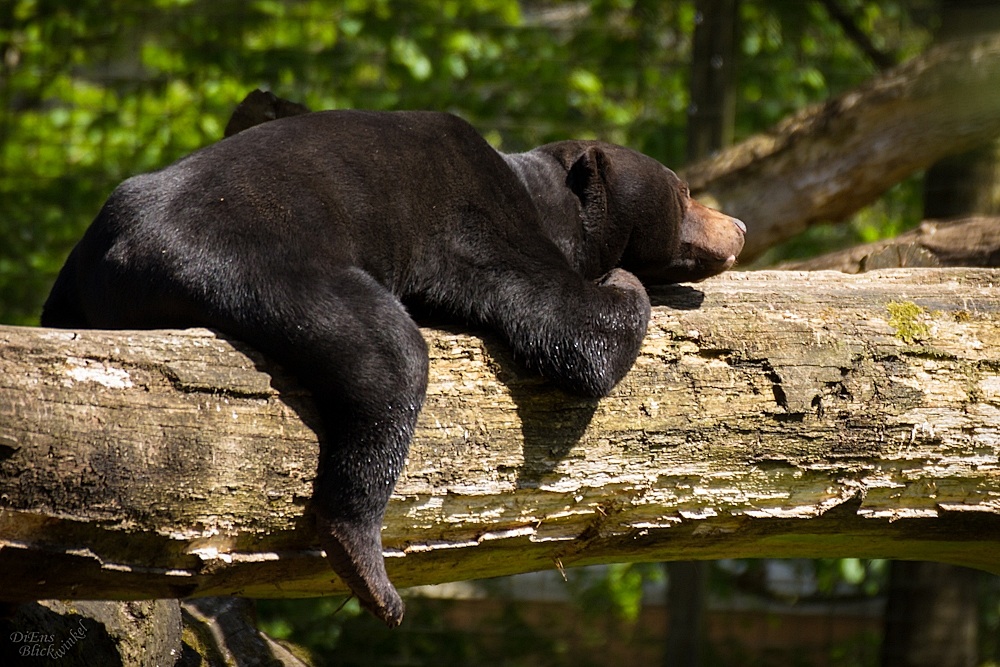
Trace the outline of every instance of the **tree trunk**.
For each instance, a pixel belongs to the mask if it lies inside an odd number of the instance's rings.
[[[697,22],[693,37],[690,79],[690,106],[688,112],[687,143],[687,158],[690,163],[703,158],[732,143],[735,118],[736,97],[734,72],[737,49],[738,0],[699,0],[696,5]]]
[[[995,139],[973,146],[971,151],[943,157],[929,168],[924,180],[924,217],[931,219],[947,219],[972,216],[1000,216],[1000,142]],[[985,3],[981,0],[941,0],[941,24],[937,37],[940,42],[948,44],[983,36],[1000,36],[1000,8],[994,3]]]
[[[928,169],[924,183],[924,217],[932,219],[948,219],[973,216],[1000,216],[1000,142],[993,141],[975,150],[941,159]]]
[[[431,356],[430,388],[407,465],[388,509],[383,535],[390,574],[400,587],[610,561],[837,556],[925,559],[1000,571],[1000,291],[1000,272],[988,270],[906,270],[849,276],[831,273],[733,273],[696,286],[654,290],[657,307],[639,360],[611,396],[598,402],[567,396],[511,362],[503,344],[450,330],[425,330]],[[294,382],[258,354],[203,330],[144,332],[64,331],[3,326],[0,339],[0,595],[16,599],[136,599],[230,594],[283,597],[341,592],[322,558],[305,510],[318,458],[312,404]]]
[[[710,563],[703,561],[674,561],[667,563],[667,587],[668,633],[662,663],[665,667],[697,667],[702,664],[702,644],[704,640],[705,624],[705,612],[707,607],[709,568]]]
[[[885,615],[885,632],[881,654],[881,664],[885,667],[973,667],[978,664],[977,636],[978,622],[978,596],[982,572],[942,563],[896,561],[891,564],[889,590]]]
[[[1000,131],[1000,34],[946,43],[883,73],[862,86],[784,120],[768,132],[754,136],[683,171],[695,195],[748,223],[747,244],[740,258],[745,262],[816,222],[842,220],[872,202],[894,184],[948,155],[964,152],[994,141]]]
[[[737,33],[739,6],[738,0],[699,0],[696,4],[696,25],[693,37],[689,90],[691,99],[688,114],[687,137],[687,160],[692,163],[732,143],[735,119],[736,88],[734,74],[738,40]],[[663,663],[670,667],[698,667],[701,663],[701,647],[707,598],[708,569],[712,563],[701,561],[672,561],[665,564],[668,586],[666,602],[668,625]]]

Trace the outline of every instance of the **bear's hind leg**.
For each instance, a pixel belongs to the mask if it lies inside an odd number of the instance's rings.
[[[428,365],[427,348],[419,329],[396,298],[360,269],[346,269],[304,286],[300,279],[285,288],[272,284],[268,290],[270,307],[245,309],[257,313],[268,311],[265,316],[244,318],[236,335],[288,367],[312,392],[324,427],[318,473],[311,507],[329,563],[366,608],[391,627],[400,624],[404,605],[385,572],[380,534],[384,513],[394,486],[402,470],[426,390]]]

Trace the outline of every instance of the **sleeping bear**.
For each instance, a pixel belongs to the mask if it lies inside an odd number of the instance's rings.
[[[111,195],[59,274],[42,314],[43,327],[130,329],[208,327],[242,340],[283,365],[313,393],[324,429],[324,444],[310,505],[328,561],[365,607],[391,627],[400,623],[404,607],[384,568],[380,535],[384,511],[403,466],[427,385],[428,359],[425,342],[407,308],[496,331],[521,363],[567,391],[589,397],[605,397],[633,365],[646,330],[651,305],[642,284],[699,281],[732,267],[743,245],[745,224],[693,201],[684,182],[656,160],[620,146],[594,141],[558,141],[521,154],[502,154],[490,146],[468,123],[448,113],[342,111],[303,113],[255,125],[192,154],[159,171],[126,179]]]

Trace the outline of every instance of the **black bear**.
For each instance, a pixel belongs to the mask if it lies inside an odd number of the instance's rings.
[[[566,390],[591,397],[606,396],[635,362],[651,312],[642,283],[697,281],[731,268],[743,245],[744,223],[698,204],[674,173],[653,159],[623,147],[594,141],[563,141],[509,156],[494,150],[469,124],[451,114],[430,112],[296,111],[295,115],[246,128],[159,171],[126,179],[111,195],[59,274],[42,314],[43,326],[120,329],[210,327],[244,341],[287,367],[312,392],[323,420],[325,443],[310,505],[330,564],[366,608],[392,627],[400,622],[404,607],[383,566],[380,533],[384,511],[404,463],[427,384],[426,344],[406,307],[416,307],[497,332],[510,346],[516,358]]]

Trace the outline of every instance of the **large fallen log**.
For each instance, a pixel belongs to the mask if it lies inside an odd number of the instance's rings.
[[[733,273],[693,287],[662,288],[654,293],[655,312],[641,356],[614,394],[599,402],[570,397],[516,366],[501,343],[450,329],[424,329],[432,357],[429,393],[409,460],[389,508],[383,535],[391,577],[402,586],[613,561],[769,557],[878,557],[938,560],[1000,572],[1000,270],[922,269],[861,274],[775,272]],[[286,597],[344,592],[322,559],[305,512],[317,459],[316,422],[307,393],[256,352],[204,330],[119,332],[0,327],[0,596],[11,599],[70,598],[132,599],[231,594]]]

